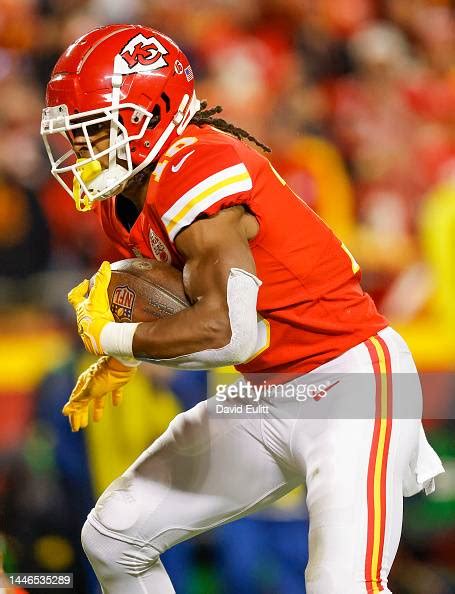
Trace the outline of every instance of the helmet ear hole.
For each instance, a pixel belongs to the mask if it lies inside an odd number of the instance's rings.
[[[161,95],[161,99],[162,99],[164,104],[166,113],[168,113],[170,110],[170,100],[169,96],[165,93],[163,92]]]
[[[149,123],[147,127],[147,129],[153,129],[160,123],[161,119],[161,110],[160,105],[156,104],[153,109],[151,113],[152,113],[152,116]]]

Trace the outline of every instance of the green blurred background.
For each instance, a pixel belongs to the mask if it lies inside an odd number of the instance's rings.
[[[185,0],[0,0],[0,370],[0,548],[6,571],[74,571],[77,594],[99,594],[98,586],[80,548],[79,535],[85,516],[98,495],[163,430],[174,415],[206,396],[207,375],[145,368],[128,390],[121,410],[108,411],[102,423],[80,434],[71,434],[60,412],[79,372],[91,361],[81,350],[65,295],[75,282],[94,271],[103,259],[118,260],[91,214],[77,214],[70,199],[52,178],[38,131],[46,81],[59,54],[75,38],[102,23],[131,22],[152,26],[174,38],[192,61],[198,95],[224,107],[225,118],[241,126],[274,148],[270,160],[288,182],[349,246],[362,267],[364,286],[410,345],[423,376],[426,397],[432,401],[432,418],[425,423],[430,441],[443,459],[447,473],[438,480],[438,491],[428,499],[421,495],[405,501],[405,531],[390,581],[395,594],[449,594],[455,592],[455,453],[454,428],[455,306],[455,26],[448,0]],[[302,489],[263,513],[175,547],[163,557],[179,594],[303,594],[308,525]]]

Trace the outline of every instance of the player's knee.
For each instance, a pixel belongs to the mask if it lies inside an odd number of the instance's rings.
[[[112,555],[108,547],[104,544],[105,537],[100,533],[87,521],[86,521],[82,529],[81,536],[81,541],[84,552],[92,565],[97,574],[107,572],[112,561]]]
[[[144,461],[143,468],[125,474],[113,481],[100,497],[90,515],[95,526],[99,524],[103,532],[112,534],[122,540],[141,541],[143,533],[150,537],[166,528],[165,523],[169,515],[166,511],[166,500],[170,487],[170,480],[169,471],[163,462],[159,463],[151,458]]]
[[[143,545],[126,542],[113,538],[100,532],[87,520],[82,528],[81,539],[83,548],[96,573],[101,580],[112,579],[117,574],[128,574],[132,576],[137,576],[143,574],[155,564],[159,559],[159,555],[152,545]]]
[[[84,528],[82,537],[84,547],[90,560],[94,559],[101,565],[112,563],[113,556],[120,567],[132,568],[136,572],[144,571],[158,560],[159,555],[181,539],[183,531],[174,529],[171,524],[172,512],[166,505],[166,497],[169,491],[169,483],[168,470],[160,465],[154,464],[153,471],[147,479],[139,472],[126,474],[113,481],[99,499],[89,516],[88,522]],[[92,542],[98,542],[100,546],[93,547]],[[138,546],[128,545],[124,543],[138,543]],[[153,459],[148,460],[152,465]]]

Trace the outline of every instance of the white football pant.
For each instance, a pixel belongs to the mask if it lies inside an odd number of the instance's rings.
[[[404,373],[413,379],[416,392],[421,390],[413,360],[405,343],[395,331],[387,329],[312,372],[336,379],[325,399],[338,405],[348,399],[353,388],[352,373],[359,373],[370,378],[363,397],[373,404],[374,414],[360,418],[343,418],[339,415],[330,415],[326,418],[284,418],[278,401],[260,418],[228,418],[214,415],[206,401],[175,417],[164,434],[153,443],[124,474],[110,485],[89,515],[82,533],[83,546],[102,586],[104,594],[172,594],[174,589],[160,561],[160,554],[176,544],[195,535],[258,510],[280,497],[302,482],[306,483],[310,523],[309,542],[309,561],[306,571],[307,594],[353,594],[388,593],[387,578],[397,550],[401,531],[403,498],[424,488],[431,493],[434,476],[444,471],[439,459],[426,440],[419,418],[391,418],[392,406],[408,396],[394,375]],[[304,384],[307,375],[298,379]]]

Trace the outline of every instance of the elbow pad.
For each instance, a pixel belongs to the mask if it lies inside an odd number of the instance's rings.
[[[223,347],[216,349],[210,349],[167,359],[142,359],[157,364],[184,369],[207,369],[229,365],[239,364],[249,359],[255,351],[258,338],[257,308],[256,310],[258,292],[261,281],[254,275],[238,268],[231,268],[227,284],[227,300],[231,332],[231,338],[229,343]]]

